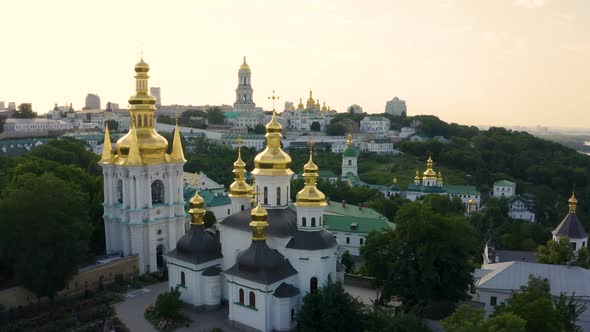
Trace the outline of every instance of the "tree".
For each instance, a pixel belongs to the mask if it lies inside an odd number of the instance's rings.
[[[204,225],[205,228],[209,228],[215,224],[216,222],[216,217],[212,211],[207,210],[204,215],[203,217]]]
[[[319,132],[321,129],[321,125],[318,121],[314,121],[312,122],[310,127],[311,131]]]
[[[370,275],[375,276],[377,286],[382,289],[382,296],[387,299],[394,295],[399,296],[406,307],[422,306],[439,301],[449,301],[453,302],[467,298],[467,290],[472,282],[470,260],[478,253],[478,243],[474,230],[467,219],[462,216],[435,213],[429,203],[420,201],[406,204],[400,208],[395,218],[396,230],[379,233],[370,233],[365,244],[361,249]]]
[[[579,266],[585,269],[589,269],[590,267],[590,255],[587,247],[582,247],[576,252],[576,257],[574,261],[574,265]]]
[[[119,123],[116,120],[110,119],[105,122],[109,125],[108,126],[109,130],[116,131],[117,131],[119,127]]]
[[[330,136],[342,136],[346,134],[346,128],[343,126],[339,124],[328,124],[326,127],[326,134]]]
[[[348,273],[352,273],[354,270],[355,263],[353,258],[349,251],[347,250],[345,251],[344,251],[341,258],[341,262],[346,268],[346,272]]]
[[[413,314],[407,314],[395,313],[381,309],[377,307],[372,310],[368,310],[363,323],[363,331],[368,332],[430,332],[431,330],[424,324],[420,318]]]
[[[0,115],[0,133],[2,133],[4,128],[4,125],[6,121],[6,116]]]
[[[582,331],[581,327],[580,327],[575,324],[580,316],[587,308],[584,304],[584,302],[579,299],[575,299],[575,293],[568,297],[565,293],[561,293],[559,297],[553,297],[553,303],[555,308],[559,314],[560,320],[563,324],[566,331],[573,331],[580,332]]]
[[[526,321],[520,317],[510,312],[503,313],[493,317],[490,317],[486,322],[484,319],[484,308],[475,308],[465,304],[463,304],[449,317],[441,321],[441,324],[447,332],[525,332]]]
[[[489,318],[484,325],[484,332],[526,332],[526,320],[510,312],[506,312]]]
[[[178,316],[182,307],[182,301],[180,298],[180,292],[177,287],[169,292],[165,292],[158,295],[155,304],[155,308],[158,313],[163,316],[169,318],[174,318]]]
[[[18,177],[3,190],[0,203],[0,257],[12,259],[17,279],[28,289],[35,293],[40,298],[47,295],[52,302],[58,292],[66,286],[86,256],[92,229],[89,221],[88,206],[88,196],[74,185],[49,174],[38,175],[27,173]]]
[[[218,107],[212,107],[207,110],[207,116],[209,124],[217,124],[219,125],[224,124],[224,115],[222,110]]]
[[[30,119],[36,117],[37,117],[37,112],[33,112],[33,107],[34,106],[29,103],[23,103],[19,105],[18,105],[17,109],[14,112],[14,117],[18,119]]]
[[[303,304],[297,316],[298,328],[303,331],[312,332],[362,331],[363,313],[365,309],[364,305],[345,291],[339,282],[334,283],[328,282],[327,284],[313,292],[308,293],[303,299]]]
[[[264,134],[266,133],[266,129],[265,129],[264,125],[260,124],[257,124],[254,128],[253,130],[254,134]]]
[[[562,237],[557,240],[549,240],[546,246],[539,246],[537,250],[538,253],[537,258],[537,262],[547,264],[564,265],[570,262],[574,259],[574,254],[572,246],[568,237]]]

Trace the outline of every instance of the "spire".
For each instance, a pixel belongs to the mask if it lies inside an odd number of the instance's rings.
[[[240,70],[250,70],[249,66],[246,61],[246,56],[243,57],[243,62],[241,66],[240,65]]]
[[[130,144],[129,151],[126,162],[125,163],[126,166],[139,166],[143,165],[139,149],[139,147],[135,125],[133,125],[130,131]]]
[[[178,123],[178,119],[176,119],[176,123],[173,140],[172,150],[170,154],[170,160],[173,162],[186,162],[186,160],[184,156],[180,135]]]
[[[112,147],[112,143],[111,143],[109,131],[107,122],[105,122],[105,129],[103,145],[102,156],[100,163],[109,163],[111,160],[113,156]]]
[[[188,213],[189,213],[191,217],[191,222],[190,220],[191,225],[203,225],[204,223],[203,217],[205,213],[204,204],[204,199],[199,195],[197,186],[194,196],[190,199],[189,204],[189,209]],[[198,174],[197,177],[198,180]]]
[[[304,188],[297,193],[295,206],[308,206],[317,207],[326,205],[325,198],[325,194],[318,190],[316,184],[317,186],[318,171],[318,167],[313,161],[313,147],[314,141],[309,141],[310,148],[310,152],[309,161],[304,166],[304,172],[303,176],[305,180]]]
[[[347,145],[350,149],[351,148],[353,147],[353,138],[352,133],[349,133],[347,137]]]
[[[568,201],[569,209],[569,213],[574,214],[576,213],[577,204],[578,202],[575,196],[575,185],[574,188],[572,192],[572,194]]]
[[[233,172],[235,176],[234,181],[230,186],[230,197],[248,197],[252,191],[252,188],[245,182],[246,165],[241,158],[241,146],[242,140],[239,135],[236,141],[238,146],[238,156],[237,160],[233,164],[234,168]]]
[[[252,221],[248,224],[252,229],[252,241],[261,240],[266,240],[265,228],[269,226],[267,220],[268,212],[261,205],[259,201],[258,204],[251,212],[251,217]]]
[[[316,101],[315,107],[316,106],[318,109],[320,106],[320,102],[318,98]]]

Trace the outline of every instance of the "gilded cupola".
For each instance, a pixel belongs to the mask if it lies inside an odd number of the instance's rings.
[[[245,70],[250,71],[250,68],[246,61],[246,57],[244,55],[243,59],[243,63],[240,67],[239,70],[241,71]]]
[[[276,117],[276,111],[273,110],[271,119],[266,126],[266,146],[264,150],[255,157],[254,162],[255,167],[251,174],[258,175],[278,176],[283,175],[292,175],[293,173],[290,168],[292,160],[290,156],[281,149],[282,127]]]
[[[166,152],[168,144],[167,140],[156,132],[155,127],[155,98],[148,93],[148,79],[149,65],[142,59],[135,66],[136,93],[129,98],[130,129],[128,133],[116,142],[117,155],[114,162],[121,165],[129,165],[128,159],[130,159],[132,144],[136,144],[139,151],[139,162],[134,159],[134,164],[145,165],[170,162]]]
[[[427,161],[427,167],[425,171],[423,173],[423,178],[426,179],[436,179],[437,175],[435,171],[433,169],[433,161],[431,157],[430,155]]]
[[[313,161],[313,151],[310,143],[310,152],[309,161],[304,166],[303,172],[303,176],[305,180],[304,188],[297,193],[295,206],[327,206],[326,198],[324,193],[317,189],[318,167]]]
[[[297,109],[302,110],[304,109],[304,104],[302,102],[302,98],[300,98],[299,103]]]
[[[230,192],[229,197],[249,197],[252,192],[252,188],[246,183],[245,179],[246,167],[246,163],[242,160],[241,155],[241,147],[240,145],[242,141],[239,137],[237,141],[238,147],[238,156],[237,160],[233,164],[234,168],[233,172],[235,176],[234,181],[230,186]]]
[[[310,89],[309,96],[309,97],[306,102],[306,106],[308,109],[312,109],[314,108],[316,103],[313,97],[313,94],[311,90]]]
[[[257,206],[251,210],[251,217],[252,221],[248,224],[252,229],[252,240],[266,240],[265,230],[269,225],[266,219],[267,219],[268,214],[267,210],[263,208],[259,202]]]
[[[205,213],[204,204],[204,199],[200,196],[198,192],[198,188],[196,188],[195,194],[189,201],[189,209],[188,213],[190,214],[191,218],[191,224],[200,225],[204,224],[203,218]]]
[[[568,201],[569,209],[569,213],[575,214],[576,212],[577,204],[578,202],[575,196],[575,194],[573,191],[572,194]]]

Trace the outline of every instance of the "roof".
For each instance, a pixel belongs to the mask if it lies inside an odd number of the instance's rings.
[[[519,201],[526,205],[529,205],[530,203],[531,202],[527,199],[519,195],[517,195],[510,198],[511,199],[507,202],[510,204],[513,204]]]
[[[443,185],[444,189],[449,193],[447,194],[461,194],[476,195],[480,195],[480,193],[476,188],[475,186],[465,185]]]
[[[290,284],[283,282],[276,289],[272,296],[274,296],[278,298],[291,298],[299,294],[299,289],[296,287]]]
[[[205,276],[216,276],[220,274],[221,270],[222,269],[218,266],[211,266],[203,271],[202,275]]]
[[[200,189],[199,194],[204,199],[206,208],[207,207],[213,207],[232,204],[231,203],[231,199],[226,195],[221,193],[215,193],[209,190],[201,190]]]
[[[536,262],[537,252],[535,251],[523,251],[501,250],[495,250],[495,256],[497,256],[499,260],[498,263],[514,261]],[[495,260],[495,257],[491,258]]]
[[[370,121],[388,121],[388,119],[384,117],[380,116],[366,116],[366,117],[361,120],[361,121],[367,119]]]
[[[515,183],[507,180],[498,180],[500,181],[495,181],[493,184],[493,186],[515,186]]]
[[[476,269],[476,275],[483,275],[476,285],[478,289],[483,289],[511,291],[517,291],[528,284],[529,275],[531,275],[545,279],[549,282],[551,295],[559,296],[563,292],[569,295],[575,293],[576,297],[590,297],[590,271],[577,266],[545,264],[517,261],[503,263],[487,264],[483,265],[481,269]]]
[[[329,233],[323,229],[317,231],[307,231],[297,230],[294,235],[291,239],[287,244],[286,248],[300,250],[320,250],[332,248],[337,246],[337,242],[333,235]]]
[[[417,192],[436,193],[442,193],[446,192],[445,187],[432,186],[428,186],[411,184],[409,185],[408,186],[407,191]]]
[[[325,213],[328,214],[356,217],[363,218],[371,218],[386,219],[383,215],[371,208],[365,207],[360,208],[355,205],[345,204],[338,202],[333,201],[329,201],[325,209]]]
[[[267,209],[268,214],[267,219],[269,226],[266,230],[267,236],[282,238],[292,237],[297,230],[297,215],[296,210],[292,207],[282,209]],[[250,233],[252,228],[248,225],[251,221],[251,208],[248,209],[229,216],[220,222],[220,225],[241,230]]]
[[[359,153],[355,148],[351,147],[347,147],[343,152],[343,156],[346,157],[358,157]]]
[[[583,239],[589,237],[585,230],[583,226],[575,213],[569,213],[562,221],[552,233],[556,236],[563,237],[568,237],[571,239]]]
[[[240,112],[225,112],[224,115],[225,118],[231,119],[236,117]]]
[[[333,171],[329,170],[318,170],[318,174],[320,178],[330,178],[339,177]],[[298,176],[303,176],[303,171],[298,173]]]
[[[369,218],[362,218],[347,216],[328,215],[324,215],[324,225],[327,231],[337,231],[355,233],[368,233],[372,231],[378,231],[391,229],[395,229],[395,225],[385,219]]]

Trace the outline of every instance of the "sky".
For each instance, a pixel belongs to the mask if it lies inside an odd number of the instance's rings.
[[[2,52],[0,58],[0,101],[32,102],[34,110],[42,114],[57,104],[72,103],[76,109],[83,108],[86,93],[98,93],[103,101],[118,102],[124,108],[134,88],[133,67],[143,51],[145,61],[150,64],[150,85],[162,87],[162,104],[188,104],[197,105],[234,104],[238,67],[245,55],[251,68],[255,102],[266,109],[273,108],[267,97],[275,90],[283,102],[305,100],[309,92],[334,109],[344,111],[350,104],[358,104],[368,113],[383,113],[386,101],[396,96],[407,101],[409,115],[433,114],[446,121],[467,124],[590,127],[590,1],[586,0],[298,0],[248,0],[92,1],[74,0],[30,1],[2,1]]]

